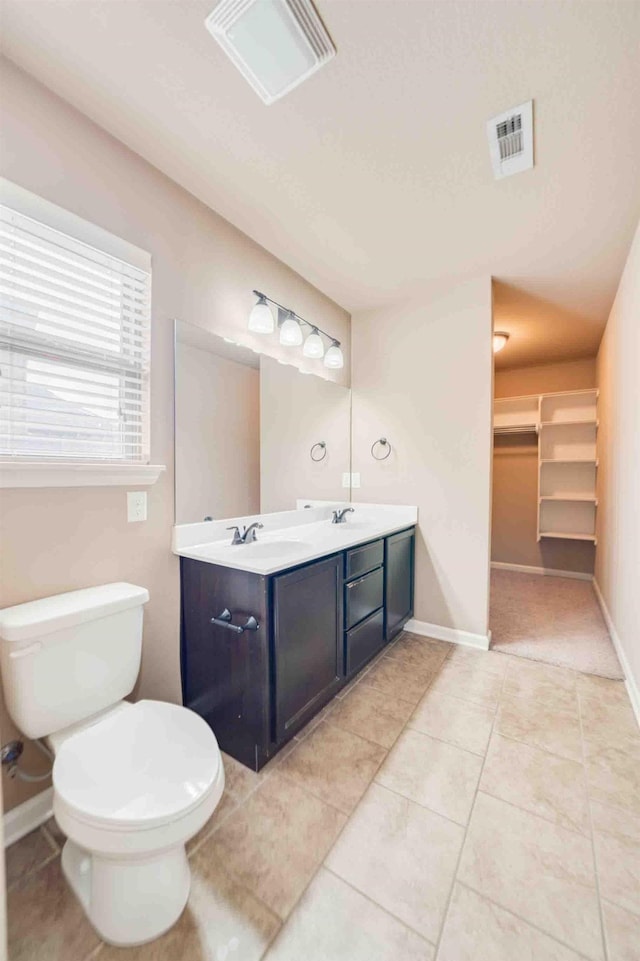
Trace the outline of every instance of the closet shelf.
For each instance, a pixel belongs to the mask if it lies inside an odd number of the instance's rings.
[[[589,464],[597,466],[598,464],[598,460],[594,458],[589,458],[585,459],[579,458],[553,458],[549,459],[540,459],[540,465],[549,464]]]
[[[599,423],[597,419],[590,419],[586,420],[542,421],[539,427],[557,427],[580,426],[593,426],[598,427]]]
[[[538,538],[548,538],[565,539],[596,542],[596,534],[575,533],[548,531],[549,532],[541,531]]]
[[[597,497],[594,495],[575,493],[576,494],[568,493],[566,494],[540,495],[540,501],[559,501],[582,502],[593,503],[597,505]]]

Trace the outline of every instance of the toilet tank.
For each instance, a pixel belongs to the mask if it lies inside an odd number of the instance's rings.
[[[113,583],[58,595],[0,610],[0,662],[5,700],[9,713],[19,730],[30,738],[43,737],[88,718],[123,699],[133,688],[140,668],[142,637],[143,605],[150,599],[147,590],[127,583]]]

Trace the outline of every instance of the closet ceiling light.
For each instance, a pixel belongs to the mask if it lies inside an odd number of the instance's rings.
[[[324,366],[330,369],[341,369],[344,365],[344,357],[338,342],[333,340],[333,344],[328,349],[324,358]]]
[[[322,339],[318,332],[317,328],[314,327],[304,342],[303,353],[304,356],[311,359],[319,359],[323,357],[325,352]]]
[[[255,333],[272,333],[274,330],[274,317],[264,295],[259,295],[258,301],[251,310],[248,323],[248,329]]]
[[[493,353],[495,354],[502,350],[506,345],[509,338],[509,334],[505,332],[494,332],[493,337]]]
[[[288,317],[285,319],[280,328],[280,337],[279,335],[280,344],[284,346],[300,346],[303,341],[303,336],[301,328],[295,316],[290,312]]]

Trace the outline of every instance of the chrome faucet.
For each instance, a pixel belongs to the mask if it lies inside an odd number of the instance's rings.
[[[350,512],[354,512],[354,508],[350,507],[345,508],[333,510],[331,524],[341,524],[346,523],[346,519],[345,515]]]
[[[247,527],[244,527],[241,534],[238,526],[231,526],[226,529],[234,531],[232,542],[232,545],[238,545],[256,542],[256,529],[262,529],[264,525],[259,522],[254,522]]]

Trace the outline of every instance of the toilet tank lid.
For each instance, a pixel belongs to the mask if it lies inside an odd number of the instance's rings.
[[[5,642],[20,642],[119,612],[146,603],[149,599],[148,590],[125,582],[118,582],[69,592],[21,604],[0,610],[0,639]]]

